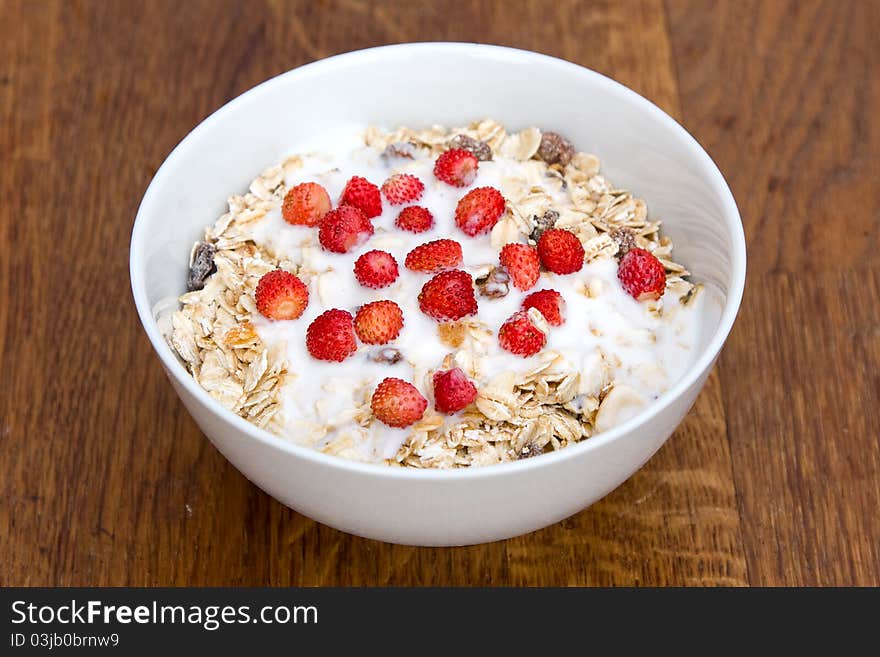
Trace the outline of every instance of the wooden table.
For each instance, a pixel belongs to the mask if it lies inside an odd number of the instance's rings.
[[[365,0],[288,2],[51,2],[0,0],[0,372],[0,584],[37,585],[499,585],[818,585],[880,585],[880,80],[880,2],[801,2],[613,1],[372,3]],[[410,548],[360,539],[326,528],[281,506],[248,482],[209,445],[172,391],[136,318],[127,280],[128,240],[137,205],[151,177],[171,148],[206,115],[240,92],[282,71],[334,53],[381,44],[416,40],[478,40],[543,51],[604,72],[648,97],[680,120],[717,160],[739,202],[749,241],[749,279],[742,311],[718,366],[685,423],[650,463],[606,499],[556,526],[505,542],[458,549]]]

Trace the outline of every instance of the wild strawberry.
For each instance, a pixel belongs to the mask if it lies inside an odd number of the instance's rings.
[[[388,178],[383,184],[381,190],[388,201],[391,205],[400,205],[414,202],[420,199],[424,191],[424,185],[418,177],[410,174],[395,174]]]
[[[287,223],[296,225],[315,226],[331,208],[331,200],[325,188],[315,182],[306,182],[295,186],[288,191],[284,198],[282,206],[282,216]]]
[[[355,277],[362,286],[375,289],[386,287],[391,284],[397,279],[399,274],[397,262],[392,255],[384,251],[372,250],[363,254],[355,261],[354,268]]]
[[[498,332],[499,343],[502,348],[514,354],[526,357],[536,354],[543,348],[546,342],[546,335],[533,324],[526,311],[518,311],[504,322]]]
[[[352,315],[347,311],[336,309],[331,309],[318,316],[309,326],[306,333],[306,345],[309,352],[315,359],[342,362],[356,350],[356,343]]]
[[[463,256],[462,249],[459,243],[453,240],[441,239],[426,243],[416,247],[406,256],[405,265],[410,270],[423,272],[434,273],[447,269],[455,268],[462,262]]]
[[[353,206],[343,205],[327,213],[321,221],[319,229],[319,242],[325,250],[337,253],[346,253],[367,239],[374,231],[373,226],[361,210]]]
[[[342,193],[339,201],[340,205],[347,205],[355,207],[361,210],[368,219],[374,218],[382,213],[382,204],[380,192],[378,187],[364,178],[359,176],[353,176],[347,183]]]
[[[454,148],[446,151],[439,156],[435,163],[434,170],[434,175],[440,180],[455,187],[465,187],[471,184],[476,177],[478,168],[478,161],[474,154],[466,150]]]
[[[554,290],[541,290],[532,293],[525,298],[522,304],[522,310],[526,311],[530,308],[536,308],[544,317],[551,326],[561,326],[564,322],[563,312],[565,308],[565,302],[560,293]]]
[[[514,286],[523,291],[531,289],[536,283],[540,275],[540,262],[536,249],[528,245],[520,243],[512,243],[504,246],[500,253],[500,264],[507,269]]]
[[[472,190],[459,200],[456,208],[455,217],[456,223],[461,230],[471,237],[490,231],[504,212],[505,206],[504,198],[497,189],[490,187],[480,187]]]
[[[424,285],[418,297],[420,309],[423,313],[440,321],[456,321],[468,315],[477,314],[477,304],[474,292],[472,278],[468,273],[460,270],[443,271],[435,276]]]
[[[643,248],[631,248],[620,261],[618,268],[618,276],[626,292],[639,301],[659,299],[665,291],[666,281],[666,274],[664,266],[653,254]]]
[[[549,229],[542,234],[537,245],[538,252],[541,262],[546,269],[557,274],[570,274],[578,271],[583,267],[585,251],[580,241],[572,232],[562,229]]]
[[[364,304],[355,315],[354,324],[355,330],[359,339],[366,344],[385,344],[397,338],[404,323],[403,314],[400,308],[394,301],[384,300]]]
[[[426,208],[419,206],[409,206],[400,211],[395,223],[400,229],[414,233],[420,233],[429,230],[434,224],[434,218],[431,212]]]
[[[397,378],[389,377],[380,382],[373,393],[371,401],[371,407],[374,417],[388,426],[402,428],[411,425],[421,419],[427,407],[427,401],[412,384]]]
[[[280,269],[276,269],[267,273],[260,278],[255,291],[255,300],[258,311],[267,318],[275,320],[290,320],[300,318],[308,303],[309,294],[306,285],[297,277],[291,273]]]
[[[476,399],[478,392],[476,387],[459,367],[449,370],[436,372],[433,376],[433,384],[436,410],[448,414],[456,413],[471,404]]]

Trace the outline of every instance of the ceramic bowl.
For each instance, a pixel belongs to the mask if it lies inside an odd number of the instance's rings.
[[[743,228],[734,199],[721,173],[705,151],[679,124],[650,102],[611,79],[574,64],[531,52],[477,44],[429,43],[388,46],[344,54],[312,63],[273,78],[236,98],[203,121],[173,150],[156,174],[141,203],[133,229],[130,257],[131,284],[140,320],[175,390],[201,429],[221,453],[251,481],[282,503],[320,522],[360,536],[414,545],[458,545],[493,541],[533,531],[577,513],[619,486],[651,457],[676,428],[694,402],[734,322],[744,288],[746,258]],[[698,356],[679,382],[641,413],[617,427],[566,449],[517,462],[458,470],[419,470],[353,462],[291,444],[262,430],[221,407],[191,377],[161,336],[155,315],[158,304],[183,292],[191,245],[223,210],[229,192],[243,190],[259,172],[299,146],[345,127],[370,125],[423,127],[433,124],[454,125],[489,116],[515,130],[534,125],[566,135],[580,150],[597,154],[609,179],[647,200],[652,216],[660,217],[676,246],[676,256],[705,287]]]

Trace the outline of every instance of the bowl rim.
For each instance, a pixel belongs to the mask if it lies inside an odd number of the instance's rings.
[[[137,211],[130,244],[130,278],[133,296],[140,322],[160,360],[171,377],[207,408],[250,438],[309,461],[316,466],[326,466],[366,475],[418,480],[453,480],[501,476],[548,467],[623,438],[651,421],[685,392],[713,365],[733,325],[742,300],[746,273],[746,244],[742,220],[730,188],[712,158],[685,128],[655,104],[615,80],[575,63],[541,53],[498,45],[458,42],[416,42],[381,46],[342,53],[308,63],[275,76],[236,96],[204,119],[179,142],[164,160],[150,182]],[[173,353],[160,332],[147,298],[144,272],[144,253],[140,245],[146,234],[147,214],[167,181],[171,163],[180,158],[196,136],[234,111],[239,104],[297,79],[343,68],[352,63],[405,55],[414,50],[500,58],[509,61],[533,63],[589,78],[616,100],[637,105],[680,136],[684,145],[702,166],[713,189],[722,200],[722,210],[732,242],[732,265],[728,292],[716,330],[697,358],[672,388],[661,395],[636,416],[609,430],[565,448],[533,458],[478,467],[447,469],[426,469],[389,466],[381,463],[361,462],[323,453],[285,440],[251,423],[224,407],[199,385]]]

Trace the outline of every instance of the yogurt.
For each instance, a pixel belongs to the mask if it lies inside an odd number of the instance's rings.
[[[308,306],[299,320],[273,321],[254,313],[253,324],[266,346],[284,346],[290,374],[281,393],[280,433],[290,440],[324,450],[340,440],[345,446],[335,452],[358,460],[377,461],[394,457],[410,433],[408,429],[393,429],[375,420],[365,421],[362,414],[376,385],[387,376],[411,381],[432,404],[431,376],[456,349],[440,339],[437,321],[420,312],[417,296],[431,275],[407,270],[403,264],[408,251],[429,241],[444,238],[458,240],[464,253],[461,268],[476,278],[498,264],[499,250],[488,234],[468,238],[453,222],[457,202],[470,189],[489,185],[504,192],[511,179],[524,176],[523,162],[496,154],[492,161],[480,162],[476,180],[467,188],[456,188],[436,179],[432,172],[435,158],[426,152],[412,160],[383,157],[381,149],[356,144],[357,139],[342,138],[331,149],[302,157],[302,166],[287,173],[284,182],[288,189],[302,182],[316,182],[324,186],[335,203],[349,178],[358,174],[379,185],[393,173],[415,174],[425,185],[424,195],[415,203],[431,210],[436,224],[427,232],[415,234],[398,229],[394,222],[403,206],[392,206],[383,198],[383,213],[373,220],[375,232],[368,240],[345,255],[321,250],[315,228],[289,225],[282,218],[280,207],[273,208],[253,229],[253,240],[283,262],[295,263],[311,294]],[[613,385],[632,389],[641,401],[614,419],[617,423],[671,387],[693,361],[698,341],[699,298],[685,306],[669,289],[657,305],[637,301],[625,293],[617,277],[617,260],[606,256],[587,263],[580,272],[563,276],[543,271],[537,284],[526,293],[510,286],[508,295],[496,299],[478,295],[478,314],[470,319],[480,322],[493,334],[481,356],[480,374],[473,379],[478,389],[502,372],[524,373],[534,369],[542,354],[523,359],[500,348],[495,335],[504,321],[521,308],[523,298],[541,289],[556,289],[565,299],[564,324],[548,330],[545,350],[557,351],[578,370],[593,371],[600,356],[609,368]],[[316,360],[306,350],[305,331],[316,317],[332,307],[355,313],[362,304],[383,299],[394,300],[402,309],[405,322],[398,339],[385,346],[360,345],[354,354],[341,363]],[[352,270],[359,254],[375,249],[391,253],[398,263],[400,276],[391,286],[376,290],[360,286]],[[529,181],[551,196],[554,210],[572,206],[566,191],[540,179]],[[395,363],[381,361],[382,349],[396,348],[403,358]]]

